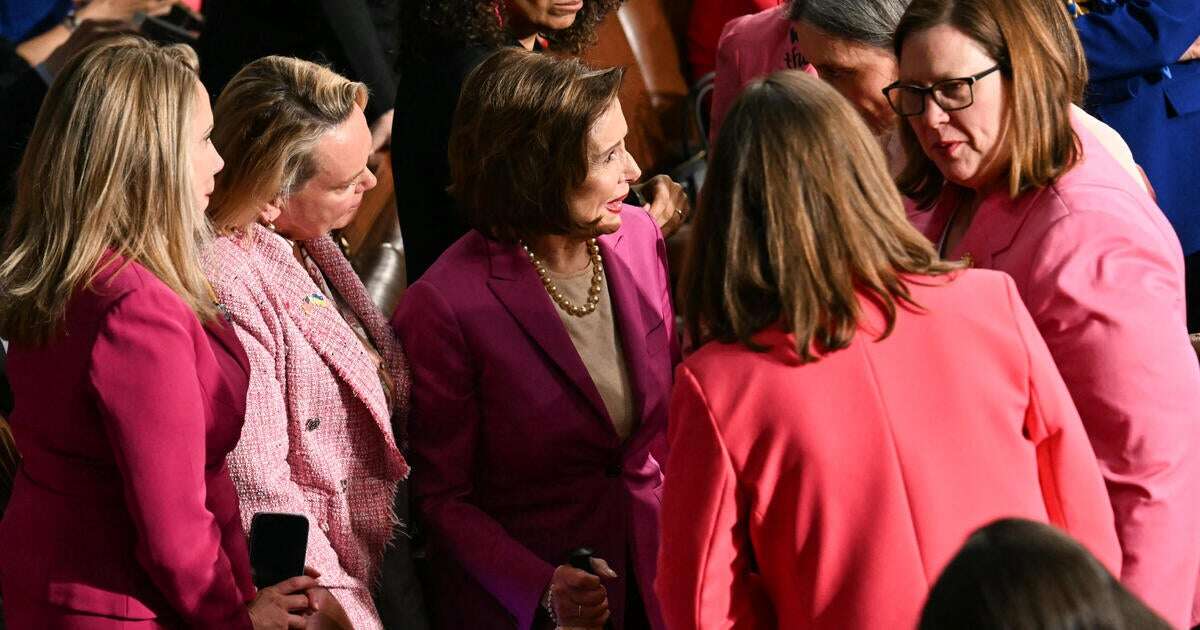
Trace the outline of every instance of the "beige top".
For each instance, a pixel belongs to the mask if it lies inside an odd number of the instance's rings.
[[[629,437],[637,421],[628,369],[615,323],[606,276],[597,308],[593,313],[580,317],[571,316],[555,303],[555,308],[587,370],[599,392],[619,437],[624,440]],[[582,306],[586,303],[593,270],[590,266],[579,273],[566,276],[550,273],[551,278],[560,291],[571,303]]]

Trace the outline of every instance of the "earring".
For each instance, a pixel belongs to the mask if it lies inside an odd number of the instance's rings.
[[[272,221],[261,219],[259,223],[272,232],[276,232],[276,226]]]

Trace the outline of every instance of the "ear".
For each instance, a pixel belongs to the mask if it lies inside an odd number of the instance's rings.
[[[273,224],[282,212],[283,200],[279,195],[274,198],[260,204],[258,216],[264,224]]]

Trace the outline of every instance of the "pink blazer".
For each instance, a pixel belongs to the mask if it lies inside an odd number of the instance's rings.
[[[792,336],[776,328],[761,332],[754,340],[770,349],[760,354],[737,344],[708,343],[680,365],[671,403],[670,448],[663,504],[663,534],[657,588],[667,624],[673,630],[729,628],[895,629],[915,627],[929,587],[972,530],[998,517],[1013,516],[1054,523],[1082,542],[1111,570],[1119,570],[1120,554],[1104,485],[1084,429],[1050,355],[1008,277],[989,271],[967,271],[954,277],[909,279],[912,296],[923,309],[900,308],[892,335],[876,342],[883,318],[865,299],[861,303],[868,318],[849,347],[804,366],[796,362]]]
[[[246,349],[252,367],[244,432],[230,458],[231,472],[241,498],[243,524],[248,530],[253,514],[262,511],[306,514],[310,522],[307,562],[321,573],[320,582],[330,588],[359,630],[381,627],[371,596],[380,561],[394,530],[393,499],[398,481],[407,475],[407,466],[395,443],[391,418],[377,370],[357,336],[313,279],[320,270],[303,268],[286,240],[254,224],[245,238],[218,237],[205,257],[206,273]],[[378,326],[366,326],[393,374],[405,408],[408,384],[403,355],[381,313],[372,315]],[[334,250],[331,268],[340,260],[345,270],[325,269],[332,275],[351,277],[339,288],[344,295],[352,292],[353,272],[327,236],[317,245],[305,244],[315,259],[318,251]],[[357,309],[364,323],[370,322],[372,306]]]
[[[718,43],[716,67],[711,109],[710,139],[715,141],[724,117],[744,86],[753,80],[783,69],[797,69],[816,75],[815,69],[805,60],[790,22],[786,19],[788,2],[779,6],[732,20],[725,25]]]
[[[1124,554],[1122,581],[1176,627],[1188,626],[1200,570],[1200,397],[1200,368],[1188,343],[1184,307],[1183,260],[1180,245],[1169,223],[1144,189],[1082,126],[1075,124],[1085,158],[1052,186],[1028,192],[1013,200],[1003,191],[985,199],[951,258],[970,256],[976,266],[1005,271],[1011,276],[1049,348],[1079,410],[1106,479]],[[933,211],[925,230],[934,243],[939,240],[952,210],[951,192]]]
[[[10,421],[23,459],[0,531],[0,584],[9,628],[165,628],[170,627],[251,628],[246,604],[254,597],[245,539],[238,518],[238,500],[224,462],[241,429],[249,367],[238,340],[222,321],[206,329],[178,295],[140,265],[114,256],[88,289],[78,291],[68,305],[63,336],[39,348],[12,343],[7,367],[17,405]]]
[[[655,630],[663,630],[652,589],[658,543],[659,497],[671,372],[678,359],[663,238],[652,220],[639,208],[624,206],[622,228],[598,239],[641,422],[627,442],[620,442],[600,396],[531,264],[519,246],[500,244],[472,231],[457,242],[407,291],[393,320],[413,365],[412,439],[413,494],[430,538],[428,595],[434,626],[447,628],[530,629],[553,571],[575,547],[590,546],[622,577],[606,582],[616,630],[622,630],[627,588],[638,587]],[[626,579],[636,573],[636,586]]]

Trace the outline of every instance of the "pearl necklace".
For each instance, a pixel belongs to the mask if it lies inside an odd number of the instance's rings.
[[[588,239],[588,251],[593,269],[591,284],[588,291],[589,295],[584,306],[578,306],[572,303],[559,289],[550,278],[549,273],[544,264],[524,241],[520,241],[520,245],[524,249],[545,289],[556,304],[565,312],[576,317],[583,317],[594,312],[599,303],[604,280],[604,275],[601,256],[596,238]]]

